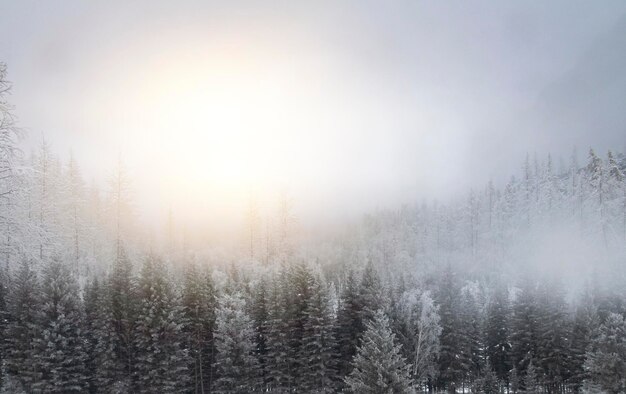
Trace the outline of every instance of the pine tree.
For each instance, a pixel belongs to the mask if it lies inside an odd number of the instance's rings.
[[[519,390],[520,384],[519,376],[517,370],[517,368],[513,368],[509,376],[510,389],[513,394],[517,394]]]
[[[285,311],[286,334],[288,349],[288,360],[289,362],[288,371],[290,379],[289,387],[296,387],[301,380],[305,372],[305,368],[308,362],[308,354],[304,351],[305,331],[305,326],[308,318],[307,311],[312,295],[311,283],[313,279],[311,272],[305,264],[301,263],[293,266],[289,269],[286,282],[283,282],[284,287],[283,292]]]
[[[363,272],[359,289],[359,303],[361,307],[361,321],[365,324],[372,319],[379,308],[386,308],[386,303],[382,283],[371,260],[369,260]]]
[[[277,278],[273,278],[269,288],[268,301],[268,313],[266,333],[266,341],[267,353],[265,369],[266,381],[266,385],[267,389],[276,391],[287,390],[290,378],[289,373],[289,368],[288,351],[286,338],[287,328],[284,320],[285,312],[285,307],[280,284]]]
[[[269,287],[267,278],[263,278],[255,289],[252,302],[252,315],[255,331],[255,355],[258,361],[260,377],[263,388],[267,388],[270,383],[270,375],[269,371],[270,367],[268,349],[268,337],[270,325],[269,300]]]
[[[26,392],[32,392],[35,385],[42,379],[36,349],[37,338],[41,338],[41,307],[42,303],[41,288],[35,273],[27,259],[23,259],[16,274],[12,279],[7,299],[8,322],[4,338],[5,354],[5,367],[8,375],[12,377]]]
[[[109,280],[109,291],[111,314],[111,323],[113,330],[113,338],[112,345],[115,358],[117,382],[116,386],[118,390],[127,391],[131,390],[135,365],[135,351],[134,347],[135,341],[136,314],[138,309],[137,302],[137,290],[135,280],[132,273],[132,265],[123,248],[120,248],[119,256],[115,261]]]
[[[459,352],[457,358],[457,362],[461,369],[461,375],[463,380],[462,385],[466,382],[470,383],[480,374],[484,352],[483,327],[485,318],[479,304],[479,293],[474,283],[468,283],[461,291],[461,297],[460,304],[457,308],[459,326],[458,327]]]
[[[45,268],[42,286],[42,304],[41,308],[42,328],[41,336],[37,338],[35,345],[38,353],[39,364],[43,378],[33,387],[42,392],[73,393],[83,392],[87,387],[87,372],[84,365],[87,359],[83,329],[82,305],[79,296],[78,284],[69,267],[54,258]]]
[[[88,358],[86,365],[89,379],[89,393],[107,393],[114,389],[117,377],[117,371],[113,349],[114,333],[112,323],[111,308],[108,285],[107,281],[102,283],[95,277],[85,290],[85,296],[86,342]]]
[[[8,272],[4,269],[0,268],[0,334],[4,336],[6,333],[6,328],[8,321],[7,300],[8,294]],[[0,344],[0,366],[4,365],[5,354],[6,350],[3,341]],[[4,369],[0,367],[0,389],[3,385],[4,371],[1,370]]]
[[[367,328],[363,336],[362,343],[359,347],[353,362],[353,370],[345,380],[347,385],[353,393],[373,394],[384,393],[407,393],[412,392],[411,382],[409,373],[410,367],[401,355],[400,345],[395,344],[395,336],[389,327],[388,319],[382,311],[375,312],[373,320],[367,323]]]
[[[215,324],[216,292],[209,271],[199,273],[195,263],[190,263],[186,268],[182,300],[184,320],[184,333],[192,362],[189,368],[192,374],[193,393],[203,393],[209,391],[213,382],[213,362],[215,353],[213,335]]]
[[[540,305],[538,323],[537,351],[536,356],[537,364],[543,377],[543,381],[551,391],[558,391],[565,380],[569,377],[567,368],[569,323],[565,315],[565,302],[562,288],[559,284],[546,281],[541,285],[540,292]]]
[[[526,374],[524,379],[525,393],[531,394],[540,393],[540,386],[538,382],[538,376],[534,365],[532,359],[530,359],[526,369]]]
[[[336,353],[337,359],[336,363],[338,374],[340,378],[347,376],[352,369],[351,361],[355,354],[364,328],[362,317],[362,306],[357,283],[351,270],[347,276],[342,293],[338,310],[335,329],[335,336],[337,344],[337,349]]]
[[[149,255],[145,260],[140,274],[138,293],[140,303],[137,316],[135,347],[137,352],[136,363],[136,372],[137,392],[151,393],[156,392],[170,393],[179,392],[189,387],[189,377],[187,369],[189,363],[187,351],[183,348],[182,325],[182,312],[172,288],[166,277],[166,273],[161,259]]]
[[[439,370],[439,385],[453,390],[456,384],[462,382],[469,363],[466,356],[464,357],[464,346],[461,325],[459,308],[461,303],[460,290],[455,275],[450,266],[448,266],[445,271],[437,289],[436,298],[438,305],[442,330],[440,339]]]
[[[520,290],[513,304],[510,328],[511,357],[513,366],[517,368],[520,373],[524,373],[531,358],[537,354],[538,330],[537,324],[538,318],[538,309],[536,296],[535,283],[526,277],[522,282]]]
[[[623,317],[617,314],[611,313],[597,331],[591,343],[585,364],[585,369],[588,371],[591,382],[595,383],[604,391],[611,394],[623,393],[626,388],[626,325]]]
[[[327,286],[323,284],[319,277],[310,277],[308,286],[310,295],[306,311],[306,320],[304,324],[304,335],[302,348],[304,359],[304,372],[300,387],[313,393],[325,393],[334,391],[336,380],[333,367],[333,352],[336,346],[333,334],[333,321],[331,316],[329,295]]]
[[[28,198],[28,191],[25,178],[19,169],[22,153],[18,145],[21,139],[22,134],[16,124],[12,105],[8,102],[7,97],[10,93],[11,85],[7,79],[7,66],[0,61],[0,250],[2,254],[5,269],[8,269],[11,264],[23,251],[24,244],[20,245],[28,236],[32,235],[32,227],[26,216],[20,214],[25,211],[24,206]]]
[[[484,376],[481,383],[481,393],[488,394],[499,394],[500,392],[499,384],[497,374],[492,367],[488,360],[485,366]]]
[[[424,292],[420,298],[420,311],[419,318],[415,327],[417,332],[414,337],[414,356],[412,372],[414,380],[420,384],[427,382],[431,384],[437,376],[437,359],[440,349],[440,344],[439,340],[442,330],[438,310],[428,292]]]
[[[507,382],[509,370],[511,369],[510,360],[510,348],[508,330],[508,317],[509,313],[508,290],[502,285],[497,285],[487,310],[486,333],[486,356],[498,380]]]
[[[255,347],[254,338],[255,334],[252,321],[246,312],[245,302],[240,293],[229,294],[227,293],[220,296],[216,313],[216,320],[215,343],[217,351],[216,364],[219,375],[216,385],[216,392],[225,393],[248,393],[260,390],[260,381],[257,361],[254,354]]]
[[[584,381],[589,378],[584,368],[584,364],[587,350],[591,342],[593,332],[597,329],[598,322],[597,309],[593,302],[591,295],[587,292],[580,301],[575,313],[572,331],[570,335],[568,361],[568,370],[570,375],[569,382],[575,392],[579,392],[582,388]]]

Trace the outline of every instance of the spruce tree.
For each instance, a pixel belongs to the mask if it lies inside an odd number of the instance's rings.
[[[381,310],[374,314],[373,319],[367,323],[367,328],[363,336],[362,342],[353,361],[353,371],[344,379],[351,392],[367,394],[392,393],[407,393],[412,392],[410,373],[410,367],[405,361],[401,354],[401,346],[395,343],[395,336],[390,329],[388,319]]]
[[[6,333],[6,326],[8,322],[7,300],[8,292],[8,272],[6,269],[0,268],[0,334],[4,337]],[[0,388],[3,386],[3,379],[5,374],[1,366],[4,365],[5,351],[6,351],[4,343],[0,342]]]
[[[492,367],[490,362],[487,361],[481,384],[481,393],[488,394],[499,394],[500,392],[499,383],[498,379],[497,374]]]
[[[259,391],[261,385],[257,360],[255,356],[255,345],[254,340],[255,334],[252,321],[246,312],[245,302],[240,293],[230,294],[226,293],[220,296],[216,313],[216,320],[215,343],[217,351],[216,360],[216,365],[219,375],[216,385],[216,392],[225,393],[247,393]]]
[[[255,289],[252,304],[252,317],[255,330],[255,354],[258,361],[260,377],[263,387],[267,389],[271,384],[271,375],[270,373],[271,363],[269,359],[269,331],[271,326],[270,321],[270,307],[269,303],[270,291],[267,279],[263,278]]]
[[[461,314],[459,309],[461,302],[460,289],[455,275],[450,266],[448,266],[443,275],[436,292],[436,298],[438,305],[442,330],[440,340],[439,369],[438,380],[439,386],[454,390],[456,384],[462,382],[468,367],[467,357],[464,356],[465,343],[463,342]]]
[[[328,393],[334,391],[336,380],[333,365],[333,353],[335,346],[330,301],[327,287],[319,277],[310,277],[308,286],[310,295],[306,311],[306,320],[304,324],[303,352],[304,360],[304,370],[300,385],[303,389],[313,393]]]
[[[270,285],[268,299],[268,318],[266,332],[266,341],[267,353],[265,371],[266,387],[270,390],[278,391],[287,390],[290,381],[288,351],[286,336],[287,330],[285,319],[285,310],[284,299],[282,295],[282,290],[278,278],[274,277]]]
[[[75,393],[84,392],[87,388],[87,373],[85,366],[87,355],[85,346],[84,325],[81,302],[79,296],[78,284],[69,266],[54,258],[45,268],[42,284],[42,301],[41,308],[42,328],[41,335],[37,340],[35,346],[38,352],[39,365],[41,369],[42,376],[40,382],[34,387],[42,392]]]
[[[585,368],[588,372],[590,381],[600,387],[604,392],[612,394],[622,393],[626,388],[626,324],[623,317],[617,314],[611,313],[603,324],[598,329],[595,334],[590,346],[585,364]]]
[[[575,392],[579,392],[582,388],[584,381],[588,379],[588,374],[584,367],[587,351],[591,342],[592,336],[598,325],[597,309],[589,293],[586,293],[580,301],[574,316],[573,327],[570,336],[568,354],[568,370],[570,375],[569,382]]]
[[[336,358],[337,371],[340,379],[348,375],[352,368],[351,361],[355,354],[364,328],[362,317],[362,306],[358,285],[351,270],[348,274],[340,299],[335,328],[335,336],[337,345]]]
[[[419,384],[427,383],[430,387],[437,375],[437,359],[440,349],[440,336],[442,331],[437,307],[427,291],[420,296],[420,314],[415,328],[414,341],[413,365],[412,370],[413,379]]]
[[[89,392],[94,393],[108,393],[115,387],[115,383],[118,378],[115,357],[113,350],[114,333],[112,324],[111,309],[108,282],[101,282],[95,277],[85,290],[86,345],[88,357],[87,366],[89,381]]]
[[[215,353],[213,335],[215,324],[216,292],[210,273],[206,270],[200,272],[194,263],[190,263],[186,268],[182,298],[182,302],[184,321],[184,333],[190,355],[190,361],[189,370],[191,374],[192,392],[201,393],[209,391],[213,382],[213,362]]]
[[[145,260],[141,271],[138,290],[139,303],[136,325],[135,348],[137,352],[136,361],[136,372],[137,392],[151,393],[156,392],[170,393],[177,392],[188,388],[189,378],[187,368],[189,364],[188,354],[183,345],[182,326],[182,311],[171,285],[167,279],[162,259],[149,255]]]
[[[537,354],[538,330],[538,309],[535,285],[527,276],[522,282],[520,290],[513,304],[510,325],[511,360],[514,367],[523,375],[532,357]]]
[[[540,291],[541,308],[539,309],[537,355],[537,365],[542,375],[543,381],[548,387],[549,391],[559,391],[564,381],[569,377],[567,368],[568,352],[569,321],[565,315],[565,302],[562,288],[559,284],[547,281],[542,284]]]
[[[524,380],[524,386],[525,388],[524,392],[530,394],[534,394],[539,393],[541,389],[537,372],[532,359],[530,359],[527,366],[526,370],[526,374]]]
[[[507,382],[509,370],[511,369],[510,360],[510,347],[508,331],[508,318],[509,314],[508,291],[504,285],[497,285],[487,310],[486,333],[486,355],[491,367],[495,373],[498,380]]]
[[[115,260],[109,279],[109,291],[111,314],[111,323],[113,331],[113,352],[115,359],[116,377],[117,375],[116,390],[129,391],[133,385],[133,375],[135,371],[135,349],[134,351],[137,305],[137,292],[136,281],[132,273],[132,264],[126,253],[124,248],[120,247],[118,256]]]
[[[5,368],[8,375],[26,392],[32,392],[41,379],[41,371],[36,344],[41,335],[41,309],[42,303],[41,288],[35,272],[27,259],[23,258],[17,272],[12,278],[7,297],[7,307],[8,321],[4,337],[5,355]]]

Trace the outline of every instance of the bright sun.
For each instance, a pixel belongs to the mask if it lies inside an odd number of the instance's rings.
[[[283,187],[298,165],[305,163],[315,148],[315,141],[306,136],[311,135],[302,124],[311,117],[302,101],[302,81],[298,81],[294,74],[279,64],[264,64],[256,60],[234,58],[230,56],[194,59],[179,56],[175,62],[163,61],[128,74],[127,84],[131,90],[118,105],[118,112],[124,114],[115,129],[125,130],[122,150],[130,157],[140,157],[134,167],[137,176],[160,184],[160,192],[167,194],[172,201],[188,201],[191,195],[214,202],[220,201],[222,206],[248,197],[250,190],[258,191]]]

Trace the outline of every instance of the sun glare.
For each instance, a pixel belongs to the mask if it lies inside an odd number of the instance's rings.
[[[127,143],[129,149],[138,150],[144,158],[142,172],[157,173],[171,200],[185,200],[191,194],[210,196],[213,201],[222,200],[222,205],[244,198],[251,190],[260,191],[284,187],[290,170],[294,164],[293,147],[301,154],[312,147],[302,141],[302,134],[294,132],[293,121],[308,117],[301,109],[295,111],[293,102],[297,94],[288,75],[277,75],[275,66],[270,73],[257,64],[248,64],[246,68],[237,63],[201,63],[193,65],[182,63],[166,64],[145,75],[140,75],[135,82],[135,95],[129,103],[135,113],[143,115],[134,122],[134,131],[128,137],[137,139]]]

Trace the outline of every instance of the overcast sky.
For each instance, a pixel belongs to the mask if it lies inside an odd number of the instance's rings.
[[[240,146],[238,137],[261,145],[268,154],[256,156],[256,164],[270,172],[279,166],[289,168],[280,177],[299,204],[314,212],[357,211],[422,199],[447,198],[492,179],[499,182],[518,170],[527,151],[567,156],[576,145],[583,156],[588,147],[622,150],[626,141],[626,1],[552,1],[548,2],[440,1],[217,2],[199,1],[0,1],[0,61],[7,62],[13,87],[12,102],[32,146],[44,134],[56,153],[66,156],[72,149],[88,178],[105,179],[120,151],[136,176],[137,201],[152,216],[170,204],[185,204],[181,197],[165,196],[175,179],[186,175],[173,172],[164,177],[161,162],[204,153],[202,144],[213,140],[185,134],[206,114],[231,111],[230,119],[240,115],[268,123],[257,131],[218,130],[217,123],[203,120],[207,133],[233,133],[217,141],[216,146]],[[224,96],[203,93],[195,96],[209,100],[228,96],[232,84],[233,103],[207,108],[192,102],[174,114],[162,114],[192,95],[181,92],[180,85],[218,86]],[[206,155],[224,157],[212,164],[235,166],[225,154],[207,148]],[[242,112],[236,104],[238,93],[249,96]],[[266,97],[279,97],[265,108]],[[252,125],[236,119],[241,128]],[[262,105],[261,113],[247,114]],[[262,167],[266,156],[273,164]]]

